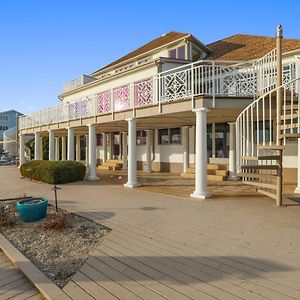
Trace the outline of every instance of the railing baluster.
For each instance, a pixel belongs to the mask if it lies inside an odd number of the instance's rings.
[[[272,97],[270,92],[269,97],[269,144],[271,147],[272,143]]]
[[[254,153],[254,125],[253,110],[253,105],[251,105],[251,154],[253,157]]]
[[[265,133],[265,121],[266,123],[265,118],[265,95],[262,99],[262,109],[263,117],[262,115],[263,123],[263,145],[265,145],[266,138]]]
[[[256,146],[258,146],[260,141],[258,140],[260,140],[259,133],[260,133],[259,130],[259,104],[257,101],[256,106],[256,120],[257,124],[256,125],[257,133],[257,137]],[[256,154],[258,157],[258,147],[256,147]]]

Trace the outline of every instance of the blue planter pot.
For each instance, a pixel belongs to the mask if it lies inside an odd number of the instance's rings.
[[[45,217],[47,212],[48,200],[49,199],[43,198],[30,198],[28,199],[24,199],[20,201],[17,202],[17,209],[19,213],[21,220],[25,222],[30,222],[37,221]],[[33,203],[29,204],[27,203],[35,200],[36,200],[40,201],[37,203]]]

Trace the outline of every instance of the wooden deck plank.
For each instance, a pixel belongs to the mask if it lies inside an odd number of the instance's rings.
[[[79,286],[73,281],[72,280],[68,282],[68,284],[62,289],[74,300],[94,300],[96,299],[89,294],[83,289]]]
[[[103,269],[95,269],[94,265],[92,266],[87,263],[83,265],[79,272],[81,272],[87,276],[96,283],[104,288],[109,291],[118,298],[126,300],[127,298],[128,300],[135,299],[141,299],[143,298],[137,296],[134,292],[126,288],[122,285],[122,281],[120,280],[117,282],[106,276],[102,273],[99,271]]]
[[[230,271],[233,273],[242,273],[240,274],[250,278],[252,282],[265,286],[270,289],[276,291],[286,293],[291,296],[295,296],[299,295],[299,292],[295,291],[294,289],[289,287],[290,286],[290,282],[288,279],[288,285],[286,286],[283,285],[273,281],[273,278],[271,282],[267,279],[264,279],[264,277],[268,276],[268,273],[265,274],[257,279],[251,279],[251,277],[255,278],[256,273],[261,273],[261,266],[259,269],[255,268],[253,268],[249,270],[249,266],[245,265],[244,262],[240,265],[231,259],[229,260],[225,258],[223,261],[220,261],[221,265],[225,263],[230,266],[230,265],[235,264],[235,267]],[[140,232],[135,232],[137,236],[142,235],[144,234]],[[179,245],[178,243],[174,243],[171,247],[175,247]],[[161,244],[167,240],[165,236]],[[217,255],[213,258],[216,259],[220,259]],[[155,239],[158,236],[156,235],[152,237]],[[208,253],[208,255],[212,255],[212,253]],[[119,225],[123,223],[118,222]],[[129,232],[128,228],[126,232]],[[132,229],[133,233],[135,229]],[[189,251],[186,248],[185,251]],[[267,264],[266,267],[270,267]],[[252,261],[250,261],[251,265]],[[265,271],[268,272],[268,270]],[[263,277],[262,279],[260,278]]]
[[[88,277],[83,273],[79,271],[73,276],[72,281],[73,281],[90,295],[96,299],[101,299],[114,300],[118,298],[113,295],[113,294],[106,290]]]
[[[151,288],[145,283],[140,281],[136,281],[132,279],[131,273],[135,273],[135,270],[131,270],[126,266],[119,266],[119,268],[116,268],[111,265],[113,260],[111,257],[104,255],[104,257],[100,257],[98,256],[94,257],[90,257],[87,263],[96,267],[107,276],[113,280],[118,282],[124,286],[132,291],[142,299],[158,299],[156,300],[166,299],[162,295]]]
[[[165,249],[160,247],[161,243],[152,243],[153,240],[151,238],[151,243],[139,237],[135,239],[136,235],[132,236],[126,235],[125,233],[119,234],[113,231],[117,238],[113,240],[118,240],[118,243],[122,241],[124,246],[128,244],[138,250],[143,244],[143,247],[152,251],[157,255],[168,257],[175,262],[174,266],[179,268],[180,270],[184,270],[187,266],[192,269],[197,271],[201,270],[200,274],[203,272],[212,276],[208,281],[215,285],[216,283],[220,281],[223,282],[224,277],[226,277],[226,282],[231,284],[240,288],[243,287],[246,291],[235,291],[236,294],[248,298],[253,297],[253,293],[274,299],[291,299],[282,294],[250,282],[245,279],[245,277],[237,278],[239,277],[232,276],[227,273],[220,271],[221,263],[218,268],[213,268],[202,263],[202,259],[200,263],[198,263],[196,255],[194,260],[191,260],[190,257],[183,257],[172,251],[170,253],[170,249],[165,250]],[[231,274],[235,274],[237,272],[231,272]],[[143,252],[145,251],[141,249]],[[221,278],[220,280],[217,278]],[[225,289],[227,288],[223,286]]]
[[[186,299],[191,299],[183,294],[174,289],[174,283],[169,287],[166,283],[164,284],[161,282],[162,278],[161,274],[152,269],[146,270],[144,266],[138,262],[136,262],[129,257],[125,259],[120,259],[118,260],[113,257],[107,255],[101,251],[97,251],[98,255],[90,258],[94,265],[98,267],[103,266],[98,264],[97,260],[107,265],[116,270],[120,270],[121,274],[125,275],[127,279],[126,286],[131,289],[137,294],[144,298],[149,288],[152,296],[154,290],[155,291],[166,298],[177,300]],[[168,281],[169,284],[175,281],[170,278]],[[118,281],[120,281],[121,277]],[[144,286],[147,288],[146,290]]]

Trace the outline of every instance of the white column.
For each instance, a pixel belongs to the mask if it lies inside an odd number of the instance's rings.
[[[229,169],[228,180],[237,180],[236,165],[236,139],[235,122],[229,122],[230,130],[230,136],[229,155]]]
[[[112,160],[114,155],[114,135],[113,133],[109,133],[109,146],[110,144],[109,149],[109,159]]]
[[[55,137],[55,160],[58,161],[59,159],[59,137]]]
[[[80,161],[80,135],[76,135],[75,137],[76,149],[76,161]]]
[[[61,142],[62,140],[62,159],[60,160],[66,160],[66,138],[67,137],[63,136]]]
[[[74,128],[69,127],[67,128],[68,132],[68,141],[67,158],[69,160],[74,160]]]
[[[95,180],[99,179],[96,174],[96,138],[95,125],[91,125],[93,124],[89,125],[88,124],[89,132],[89,147],[88,145],[89,153],[89,175],[87,179],[90,180]]]
[[[104,163],[107,159],[107,134],[105,133],[103,133],[103,161]]]
[[[145,172],[150,173],[152,172],[152,156],[152,130],[146,130],[146,161]]]
[[[216,156],[216,138],[215,127],[215,123],[212,123],[212,158],[215,158]]]
[[[41,135],[40,140],[40,160],[43,160],[43,138]]]
[[[21,134],[19,136],[19,167],[26,162],[25,157],[25,135]]]
[[[128,179],[127,183],[123,186],[130,187],[134,187],[139,185],[137,181],[137,170],[136,149],[136,120],[135,118],[131,118],[126,120],[128,123]]]
[[[186,173],[188,171],[189,165],[189,128],[190,127],[186,126],[182,128],[183,144],[183,173]]]
[[[297,186],[295,190],[295,193],[300,193],[300,138],[298,138],[298,149],[297,164]]]
[[[191,196],[196,198],[203,199],[208,198],[210,195],[207,190],[207,108],[200,108],[193,110],[196,114],[196,136],[195,171],[195,189]]]
[[[86,153],[85,157],[86,161],[86,166],[88,166],[89,162],[89,136],[87,135],[85,135],[86,146],[85,148],[86,152],[85,155]]]
[[[122,143],[123,159],[123,165],[122,169],[125,170],[127,170],[128,166],[128,162],[127,159],[128,161],[127,145],[127,132],[122,132]]]
[[[34,160],[40,160],[40,133],[36,132],[35,135],[35,143],[34,156]]]
[[[49,159],[50,161],[55,159],[55,139],[54,132],[53,130],[49,130]]]

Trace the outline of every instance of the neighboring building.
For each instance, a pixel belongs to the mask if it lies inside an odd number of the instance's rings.
[[[63,92],[59,97],[62,103],[57,106],[28,115],[20,119],[20,133],[23,135],[35,133],[36,143],[36,159],[39,158],[40,137],[49,134],[49,159],[81,159],[80,154],[76,155],[72,146],[75,138],[78,150],[81,136],[86,136],[89,150],[87,157],[90,168],[90,179],[96,179],[95,163],[100,164],[99,169],[114,169],[122,167],[129,170],[128,186],[136,186],[136,164],[138,169],[181,173],[196,172],[194,197],[205,197],[206,185],[206,161],[219,164],[208,169],[208,180],[225,180],[226,171],[220,164],[229,164],[229,178],[236,179],[236,161],[241,168],[241,160],[234,157],[236,153],[235,141],[237,141],[237,151],[246,157],[258,150],[257,143],[262,142],[265,146],[267,137],[270,146],[275,141],[276,105],[273,90],[276,86],[278,53],[275,48],[276,44],[282,41],[283,79],[285,93],[283,97],[285,107],[290,107],[291,111],[287,116],[298,114],[293,103],[298,101],[298,86],[289,88],[300,75],[300,40],[292,39],[281,39],[280,29],[277,38],[239,34],[205,45],[190,33],[170,32],[163,35],[89,75],[84,75],[65,84]],[[284,127],[279,133],[279,139],[286,141],[288,132],[294,136],[288,136],[289,142],[283,156],[285,177],[288,181],[296,182],[297,146],[295,138],[298,133],[294,129],[295,119],[288,119],[284,114]],[[264,95],[269,97],[253,106],[253,99],[259,99]],[[123,165],[119,162],[104,162],[108,159],[123,159]],[[235,139],[235,123],[238,119],[238,137]],[[62,138],[62,149],[59,150],[58,138]],[[243,109],[247,109],[247,116],[242,114],[243,120],[240,114]],[[267,112],[266,102],[271,99]],[[66,151],[66,138],[70,140]],[[192,163],[197,163],[194,170]],[[249,161],[243,157],[243,162]],[[263,106],[263,112],[259,110]],[[97,140],[93,137],[97,134]]]
[[[11,128],[16,127],[17,123],[17,117],[23,115],[15,110],[9,110],[7,111],[0,112],[0,152],[4,151],[3,150],[3,132]]]

